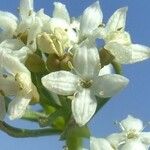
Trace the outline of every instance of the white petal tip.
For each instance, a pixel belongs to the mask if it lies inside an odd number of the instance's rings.
[[[65,5],[60,2],[55,2],[53,3],[54,7],[64,7]]]
[[[128,7],[123,7],[119,9],[119,10],[123,12],[127,12],[128,11]]]

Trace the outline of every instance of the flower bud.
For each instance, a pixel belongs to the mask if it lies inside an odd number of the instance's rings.
[[[40,97],[36,87],[33,83],[32,86],[32,98],[30,103],[33,104],[38,103],[40,99]]]
[[[64,53],[62,46],[60,42],[57,38],[56,36],[49,34],[48,34],[44,32],[45,33],[43,33],[37,37],[37,41],[38,47],[42,52],[50,54],[55,54],[59,56],[63,55],[63,51]]]
[[[60,116],[56,118],[52,124],[53,127],[59,130],[63,130],[65,127],[65,121],[63,117]]]
[[[41,57],[36,54],[29,54],[27,59],[25,63],[26,67],[32,72],[36,73],[40,72],[44,72],[45,70],[45,65],[44,61],[40,58]]]
[[[115,57],[107,50],[103,48],[102,50],[101,48],[99,55],[100,55],[101,67],[105,67],[103,66],[110,64],[113,60]]]
[[[72,62],[72,58],[71,54],[67,53],[63,56],[63,58],[60,63],[60,68],[63,70],[70,70],[69,66],[68,65],[69,62]]]
[[[20,33],[17,35],[18,40],[19,38],[26,46],[27,42],[28,35],[27,31],[26,32]]]
[[[51,73],[52,72],[62,70],[70,70],[69,65],[68,67],[68,62],[71,61],[72,61],[72,57],[68,52],[67,54],[63,55],[65,56],[59,57],[55,54],[50,54],[48,57],[47,62],[46,60],[47,67]]]
[[[56,71],[60,70],[60,62],[59,57],[55,54],[49,54],[48,58],[46,62],[47,67],[50,72]]]

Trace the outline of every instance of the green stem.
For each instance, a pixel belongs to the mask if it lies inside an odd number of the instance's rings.
[[[4,122],[0,121],[0,130],[4,132],[13,137],[17,138],[21,138],[34,137],[45,136],[56,135],[61,133],[60,130],[52,129],[51,128],[43,129],[32,130],[26,129],[22,129],[14,127],[11,126]]]
[[[113,61],[111,64],[112,64],[116,74],[118,74],[122,75],[122,68],[121,64],[118,63]]]
[[[67,144],[68,150],[80,150],[82,146],[82,138],[80,137],[68,137],[67,142]]]
[[[39,118],[47,118],[48,116],[42,113],[38,112],[31,111],[27,110],[21,119],[28,120],[26,121],[38,122],[39,120]]]

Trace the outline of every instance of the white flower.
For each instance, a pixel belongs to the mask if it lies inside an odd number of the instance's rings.
[[[71,43],[73,47],[75,45],[73,44],[78,44],[85,40],[87,38],[93,39],[93,40],[100,35],[100,32],[98,26],[102,24],[103,15],[98,1],[97,1],[85,9],[83,13],[80,17],[79,19],[74,18],[70,18],[69,14],[66,8],[66,6],[58,2],[55,2],[54,4],[55,8],[54,6],[53,18],[51,18],[51,29],[54,34],[61,39],[62,39],[68,42],[69,43],[70,41],[70,45],[68,44],[71,48]],[[59,30],[62,29],[64,30]],[[58,34],[59,32],[59,36]]]
[[[9,104],[8,109],[9,117],[12,119],[21,118],[24,113],[32,97],[32,85],[30,72],[28,70],[18,59],[8,54],[3,51],[0,51],[0,90],[5,96],[11,98],[9,99],[13,99]]]
[[[103,138],[97,138],[91,137],[90,140],[90,150],[114,150],[110,143],[105,139]]]
[[[128,82],[128,79],[122,76],[116,74],[108,75],[98,76],[99,72],[100,62],[97,48],[95,46],[92,42],[90,44],[88,40],[80,45],[76,51],[76,52],[73,59],[74,69],[76,73],[76,74],[66,71],[60,71],[51,73],[42,78],[42,82],[45,87],[49,90],[58,94],[63,95],[70,95],[74,94],[74,97],[72,101],[72,112],[75,119],[77,123],[81,126],[87,123],[93,115],[95,112],[97,106],[97,102],[95,96],[96,95],[100,97],[106,98],[107,97],[111,97],[126,86]]]
[[[143,144],[139,141],[137,140],[129,140],[118,150],[148,150],[148,148]]]
[[[35,13],[33,10],[33,0],[20,0],[20,4],[19,11],[20,18],[19,19],[11,13],[7,12],[0,11],[0,28],[2,29],[1,34],[0,42],[3,42],[1,41],[12,39],[12,38],[21,43],[22,41],[22,47],[26,47],[22,49],[24,49],[25,52],[25,48],[27,50],[26,53],[28,53],[28,51],[27,46],[33,52],[37,49],[36,40],[37,35],[42,31],[42,26],[46,21],[45,22],[43,21],[46,15],[44,16],[43,14],[43,19],[41,19],[42,11]],[[7,44],[12,44],[12,42],[11,41],[7,41]],[[16,51],[15,53],[17,53],[17,50]],[[20,47],[19,51],[21,49]],[[18,52],[19,54],[20,52],[20,51]],[[23,56],[26,57],[26,56],[27,55]],[[15,43],[14,44],[15,46]]]
[[[2,31],[0,33],[0,42],[4,40],[5,39],[12,37],[13,37],[13,34],[17,28],[17,21],[18,21],[17,17],[12,14],[8,12],[6,12],[0,11],[0,27]]]
[[[66,48],[67,46],[71,46],[71,44],[77,43],[78,39],[76,33],[72,27],[71,28],[71,23],[72,21],[69,15],[68,10],[67,10],[65,5],[59,2],[54,2],[54,7],[53,16],[50,21],[50,28],[52,33],[58,38],[59,38],[59,40],[65,44],[66,44]]]
[[[41,18],[37,16],[36,12],[34,12],[33,4],[33,0],[20,0],[20,5],[19,10],[20,18],[17,29],[16,28],[16,32],[15,35],[21,38],[26,45],[31,49],[33,50],[31,51],[35,51],[37,47],[36,44],[36,39],[37,35],[41,32],[42,24],[43,26]]]
[[[100,33],[99,29],[98,27],[102,24],[103,16],[100,6],[99,1],[97,1],[85,9],[80,19],[80,27],[79,36],[79,40],[82,41],[83,39],[88,37],[89,39],[91,36],[91,40],[93,37],[96,38],[98,33],[99,35]]]
[[[122,130],[122,132],[120,133],[115,133],[107,137],[107,139],[113,146],[117,148],[117,147],[121,147],[121,150],[127,150],[125,149],[134,150],[138,147],[139,147],[138,150],[143,150],[147,149],[148,146],[150,146],[150,132],[142,132],[143,128],[143,122],[139,119],[133,117],[129,115],[128,117],[120,122],[120,126]]]
[[[26,59],[28,54],[33,52],[26,46],[24,44],[21,40],[17,39],[7,39],[0,43],[0,51],[4,51],[5,53],[10,54],[10,55],[15,57],[19,59],[22,63],[24,63]]]
[[[122,64],[126,64],[135,63],[150,58],[150,48],[143,45],[135,44],[132,43],[129,33],[124,30],[125,28],[126,17],[127,7],[123,7],[123,8],[118,9],[110,18],[104,29],[100,28],[103,32],[103,39],[104,39],[106,44],[105,44],[104,48],[111,52],[111,54],[115,56],[115,61],[120,63]]]

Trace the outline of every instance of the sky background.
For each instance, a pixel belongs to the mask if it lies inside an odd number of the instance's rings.
[[[131,65],[124,65],[124,75],[130,79],[130,83],[126,89],[117,95],[113,97],[97,115],[91,120],[90,125],[92,135],[98,137],[104,137],[118,130],[118,127],[114,123],[116,120],[119,121],[125,118],[128,114],[132,114],[132,115],[141,119],[147,124],[150,120],[150,61],[148,60],[143,62]],[[127,16],[127,26],[126,30],[130,32],[133,42],[150,46],[150,0],[101,0],[100,2],[104,15],[104,21],[106,22],[107,20],[115,10],[121,7],[128,6],[129,10]],[[40,149],[49,150],[62,150],[63,143],[59,141],[59,137],[48,137],[17,139],[10,137],[6,134],[0,131],[0,149],[5,150],[42,150]],[[96,1],[93,0],[64,0],[59,2],[66,4],[71,16],[79,16],[85,8]],[[19,0],[1,0],[0,5],[0,10],[5,11],[9,11],[17,15],[17,11],[16,10],[19,5]],[[39,10],[40,8],[44,8],[47,14],[51,15],[53,10],[53,0],[35,0],[34,7],[35,5],[35,10]],[[37,125],[20,121],[18,122],[14,121],[10,123],[17,127],[33,128],[37,128]],[[149,125],[145,130],[150,131]]]

